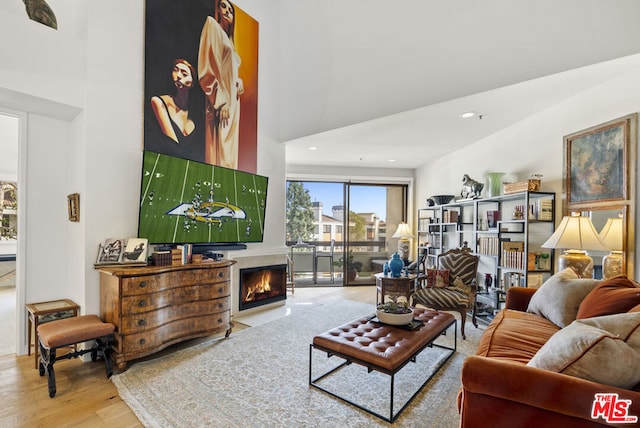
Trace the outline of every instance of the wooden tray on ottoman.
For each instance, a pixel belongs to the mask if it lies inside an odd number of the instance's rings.
[[[457,332],[455,316],[448,313],[419,308],[414,308],[414,319],[422,322],[421,326],[412,330],[373,321],[375,315],[364,317],[330,330],[314,337],[310,347],[309,384],[329,394],[388,422],[394,422],[428,382],[456,351]],[[321,379],[352,363],[367,367],[369,374],[372,370],[391,376],[390,391],[390,409],[388,418],[362,405],[349,400],[319,385]],[[416,362],[416,358],[425,348],[434,346],[451,352],[437,365],[435,369],[402,406],[398,412],[394,414],[394,375],[410,362]],[[346,361],[314,379],[312,374],[313,356],[314,349],[324,352],[330,357],[335,356]],[[433,343],[448,330],[453,325],[453,348]]]

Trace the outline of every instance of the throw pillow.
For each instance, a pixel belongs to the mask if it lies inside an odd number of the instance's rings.
[[[527,312],[541,316],[552,322],[561,328],[565,327],[575,320],[581,302],[586,296],[599,282],[599,280],[578,278],[572,269],[568,268],[550,277],[535,293],[532,297],[527,308]]]
[[[627,312],[632,308],[640,303],[640,288],[637,283],[630,280],[624,275],[620,275],[603,281],[585,297],[579,307],[577,315],[577,319],[587,318],[605,315]]]
[[[449,270],[427,269],[427,286],[430,287],[442,288],[449,285]]]
[[[527,365],[573,376],[608,385],[629,389],[640,383],[640,313],[634,312],[577,320],[553,335],[532,358]]]
[[[458,276],[457,275],[453,282],[453,285],[449,287],[450,289],[461,292],[467,295],[471,295],[472,293],[471,287],[469,285],[465,284],[463,280]]]

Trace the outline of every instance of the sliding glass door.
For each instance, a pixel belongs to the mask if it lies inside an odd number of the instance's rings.
[[[296,274],[296,286],[361,285],[375,284],[374,274],[382,271],[383,263],[397,250],[397,239],[391,237],[400,223],[407,220],[407,185],[333,182],[287,181],[287,216],[286,237]]]
[[[345,280],[345,285],[364,285],[375,284],[374,274],[382,271],[384,263],[395,250],[394,245],[398,243],[392,236],[400,222],[406,221],[407,201],[407,186],[403,185],[345,183],[345,197],[348,216],[345,225],[347,229],[345,248],[348,258],[353,260],[354,269],[357,273],[354,276],[353,269],[348,269],[343,273]]]

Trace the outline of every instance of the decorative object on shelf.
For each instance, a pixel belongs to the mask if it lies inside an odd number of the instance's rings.
[[[480,197],[485,183],[481,183],[471,178],[468,174],[464,174],[462,181],[463,184],[461,192],[461,197],[467,199],[475,199]]]
[[[501,172],[487,172],[487,177],[489,185],[489,196],[491,197],[500,196],[502,187],[502,179],[505,173]]]
[[[620,275],[624,273],[623,268],[623,223],[622,218],[620,215],[619,217],[609,218],[603,228],[600,232],[599,236],[606,248],[610,250],[610,254],[604,256],[602,261],[603,269],[603,278],[605,279]]]
[[[400,277],[401,275],[402,270],[404,266],[404,263],[400,257],[400,256],[397,252],[392,255],[392,257],[388,263],[389,263],[389,267],[391,274],[392,277]]]
[[[550,254],[548,253],[541,253],[538,262],[538,269],[541,270],[550,270],[551,268],[551,261]]]
[[[558,272],[570,267],[581,278],[593,278],[593,259],[587,254],[587,250],[603,251],[607,250],[597,233],[589,217],[581,216],[573,212],[571,216],[564,216],[560,224],[556,230],[548,240],[542,244],[543,248],[565,249],[564,253],[558,258]]]
[[[413,234],[409,225],[403,222],[399,224],[396,232],[391,236],[394,238],[399,238],[398,245],[398,252],[404,264],[408,264],[410,244],[410,239],[413,238]]]
[[[488,290],[490,289],[493,283],[493,277],[491,273],[485,273],[485,279],[484,281],[485,289]]]
[[[487,224],[489,229],[493,229],[497,228],[497,223],[501,218],[501,214],[499,210],[489,210],[487,211],[486,212],[487,220]]]
[[[541,179],[544,176],[541,174],[532,174],[531,178],[526,181],[516,182],[511,183],[507,182],[504,183],[504,194],[510,194],[527,191],[534,192],[540,191]]]
[[[454,195],[434,195],[427,199],[427,206],[442,205],[447,204],[453,201],[455,197]]]
[[[524,206],[522,205],[516,205],[513,212],[512,219],[516,220],[520,220],[524,219]]]

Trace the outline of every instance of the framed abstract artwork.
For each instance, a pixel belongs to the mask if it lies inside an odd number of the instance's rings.
[[[595,204],[627,201],[630,197],[630,182],[634,180],[635,162],[635,146],[637,142],[636,128],[637,114],[634,113],[569,135],[564,137],[564,186],[566,211],[570,211]]]

